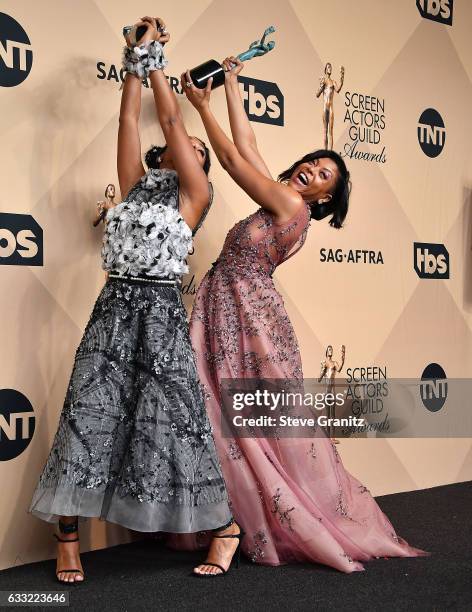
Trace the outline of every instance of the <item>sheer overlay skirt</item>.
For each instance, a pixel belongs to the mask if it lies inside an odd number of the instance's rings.
[[[187,533],[218,528],[228,522],[231,516],[225,487],[191,347],[185,309],[178,289],[174,287],[109,280],[100,293],[78,349],[62,412],[51,450],[34,493],[29,511],[46,521],[56,522],[59,516],[99,517],[138,531],[161,531]]]

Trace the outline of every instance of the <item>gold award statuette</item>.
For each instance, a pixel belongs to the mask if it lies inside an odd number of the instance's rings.
[[[325,353],[325,359],[321,363],[321,371],[317,382],[321,382],[324,378],[325,386],[325,394],[331,394],[335,397],[335,379],[337,374],[341,372],[345,361],[345,346],[341,345],[341,361],[340,365],[336,360],[333,359],[333,347],[329,344]],[[326,406],[328,419],[332,419],[336,418],[335,413],[335,402],[334,402]],[[332,442],[336,443],[340,442],[334,437],[334,427],[330,425],[327,425],[326,430],[326,434],[331,438]]]
[[[334,94],[340,92],[344,81],[344,67],[341,65],[339,84],[331,78],[332,72],[332,66],[329,62],[325,64],[324,74],[320,79],[320,84],[316,95],[317,99],[323,93],[323,112],[322,116],[324,148],[332,150],[333,146],[334,107],[333,106]]]

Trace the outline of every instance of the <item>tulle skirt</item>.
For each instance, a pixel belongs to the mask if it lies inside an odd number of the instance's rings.
[[[32,499],[29,511],[46,521],[55,522],[60,516],[99,517],[135,530],[146,532],[163,531],[186,533],[219,528],[231,519],[226,489],[206,412],[189,336],[185,310],[178,287],[110,279],[100,293],[76,354],[74,366],[53,444]]]
[[[200,379],[206,390],[206,406],[214,431],[215,440],[234,515],[247,534],[243,542],[243,551],[256,563],[275,565],[297,562],[314,562],[324,564],[348,573],[364,569],[362,562],[379,557],[415,557],[429,554],[411,546],[399,536],[366,487],[346,470],[335,445],[318,429],[314,438],[228,438],[222,427],[225,417],[221,409],[221,393],[224,379],[263,378],[302,381],[302,369],[297,339],[280,295],[269,277],[253,275],[243,278],[224,265],[219,265],[207,274],[199,287],[191,320],[191,340],[197,355],[197,366]],[[199,543],[195,537],[185,538],[171,538],[169,544],[181,548],[196,548]]]

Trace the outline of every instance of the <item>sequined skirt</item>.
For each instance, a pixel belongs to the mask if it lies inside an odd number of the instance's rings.
[[[203,391],[198,378],[193,351],[190,342],[185,310],[178,287],[109,280],[101,291],[76,353],[74,365],[58,427],[51,450],[33,496],[29,511],[46,521],[56,522],[59,516],[99,517],[138,531],[161,531],[187,533],[218,528],[231,519],[226,490],[205,408]]]

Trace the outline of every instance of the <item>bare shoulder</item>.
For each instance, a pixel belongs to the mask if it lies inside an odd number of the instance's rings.
[[[306,206],[302,196],[290,187],[282,183],[276,183],[277,187],[277,194],[281,204],[277,209],[276,217],[278,223],[283,223],[290,220],[307,207]]]

